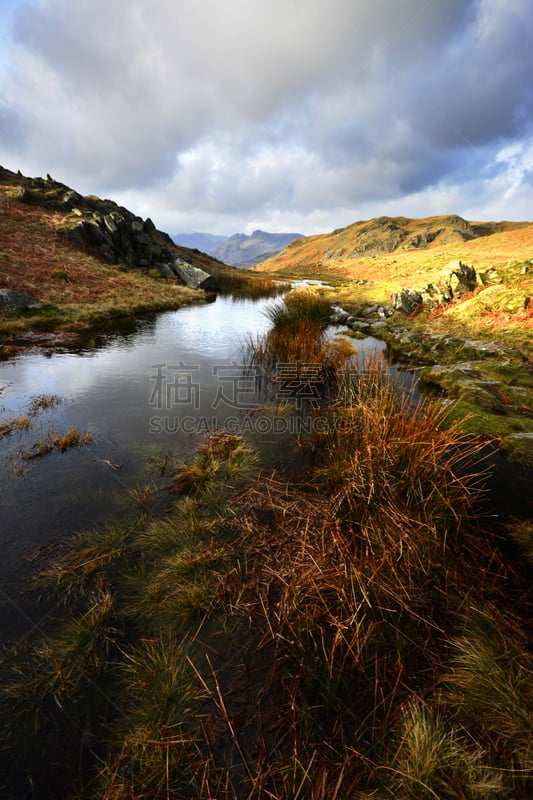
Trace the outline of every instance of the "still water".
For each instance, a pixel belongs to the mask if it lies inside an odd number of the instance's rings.
[[[139,321],[129,332],[103,334],[82,350],[49,354],[29,353],[0,364],[0,423],[27,414],[32,398],[44,394],[57,395],[62,402],[31,417],[31,427],[0,439],[0,582],[5,591],[30,572],[31,560],[42,547],[114,517],[121,517],[132,512],[131,491],[158,480],[147,468],[149,459],[169,454],[181,461],[187,459],[209,427],[217,425],[250,434],[262,452],[279,454],[282,434],[248,425],[260,403],[253,379],[242,379],[247,339],[265,332],[270,324],[263,311],[273,300],[252,301],[218,297],[215,303],[185,308]],[[93,437],[94,444],[29,460],[23,457],[37,441],[52,435],[63,434],[74,428]],[[360,353],[383,349],[383,343],[371,338],[356,343]]]

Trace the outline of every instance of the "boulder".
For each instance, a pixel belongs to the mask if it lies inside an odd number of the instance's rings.
[[[37,309],[42,308],[42,305],[38,299],[32,296],[22,294],[12,289],[0,289],[0,313],[7,314],[14,314],[21,310],[32,308]]]
[[[347,320],[346,324],[348,328],[355,332],[365,333],[370,330],[371,323],[363,320],[358,319],[350,315]]]
[[[509,457],[513,460],[527,465],[528,466],[533,466],[533,432],[516,432],[510,434],[502,439],[500,443],[501,450]]]
[[[172,265],[172,268],[175,274],[183,283],[191,288],[198,289],[202,289],[208,291],[214,291],[216,288],[216,282],[215,278],[205,271],[193,266],[187,262],[179,258],[175,258]]]
[[[450,287],[452,292],[452,297],[459,297],[475,289],[478,284],[478,280],[476,270],[471,266],[465,264],[458,260],[449,263],[443,270],[443,277]]]
[[[415,289],[404,288],[392,295],[392,307],[396,310],[402,311],[407,314],[411,314],[421,307],[423,300],[421,293]]]

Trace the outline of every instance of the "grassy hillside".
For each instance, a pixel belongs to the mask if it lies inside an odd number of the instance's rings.
[[[473,294],[436,313],[418,315],[417,322],[439,331],[461,331],[470,335],[520,339],[522,347],[531,355],[531,335],[533,328],[533,309],[528,299],[533,293],[533,224],[526,222],[468,222],[456,216],[441,216],[422,219],[382,218],[354,224],[331,233],[297,240],[280,254],[256,267],[257,271],[286,274],[296,274],[311,278],[323,278],[336,285],[332,298],[351,311],[366,304],[390,304],[392,294],[404,287],[421,288],[437,280],[441,271],[450,261],[459,260],[474,267],[479,276],[485,276]]]

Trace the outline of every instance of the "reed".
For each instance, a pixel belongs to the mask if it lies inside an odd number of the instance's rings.
[[[10,435],[16,431],[25,430],[29,429],[31,426],[31,421],[28,416],[17,417],[12,418],[0,425],[0,439],[1,439]]]
[[[64,452],[70,449],[94,444],[94,439],[90,433],[83,434],[76,429],[72,429],[66,433],[57,435],[51,434],[44,440],[35,442],[31,450],[23,453],[24,460],[33,460],[44,456],[54,451]]]
[[[28,409],[30,415],[34,416],[44,410],[48,410],[62,404],[62,399],[58,395],[50,394],[40,394],[33,397],[29,404]]]
[[[433,691],[443,661],[442,640],[469,590],[465,581],[471,543],[465,529],[480,480],[479,445],[451,427],[441,431],[442,410],[400,395],[386,379],[383,366],[378,363],[347,379],[331,412],[329,430],[313,442],[321,462],[304,491],[272,483],[255,487],[244,505],[254,507],[257,519],[240,520],[242,535],[237,547],[246,553],[249,566],[241,596],[244,611],[254,600],[260,610],[253,623],[279,643],[277,668],[286,698],[284,729],[290,755],[281,747],[269,778],[279,787],[271,797],[345,797],[372,781],[373,769],[398,726],[401,711],[413,691]],[[481,552],[489,563],[492,556],[476,541],[476,567],[480,566]],[[486,777],[481,763],[478,778],[481,786]],[[272,524],[266,527],[257,521],[272,518]],[[482,571],[476,589],[485,583]]]
[[[194,796],[196,771],[200,756],[196,740],[199,732],[199,723],[190,719],[198,694],[193,672],[186,657],[187,648],[173,639],[160,636],[143,642],[125,653],[121,671],[123,697],[127,699],[122,715],[115,727],[113,752],[97,776],[97,796],[109,800],[129,800],[133,798],[152,797],[156,798]]]
[[[349,342],[338,339],[328,339],[325,334],[331,315],[330,303],[316,292],[300,289],[292,292],[281,302],[272,305],[266,313],[272,327],[266,334],[249,340],[248,351],[251,364],[272,382],[291,382],[296,393],[314,398],[317,389],[321,391],[337,384],[347,362],[354,352]]]
[[[287,291],[289,284],[258,276],[254,273],[243,270],[241,271],[236,269],[229,272],[219,272],[217,276],[217,292],[223,296],[228,296],[240,299],[260,299],[279,296]]]
[[[191,460],[178,466],[174,472],[171,490],[176,494],[185,494],[192,491],[197,492],[215,484],[220,488],[226,479],[229,481],[238,476],[242,478],[246,475],[250,475],[257,463],[257,457],[252,449],[238,437],[222,431],[212,431],[204,443],[198,447],[196,452]]]

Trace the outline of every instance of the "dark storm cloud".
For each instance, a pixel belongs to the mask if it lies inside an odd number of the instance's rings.
[[[182,219],[197,230],[203,220],[230,233],[245,220],[301,219],[301,225],[338,224],[337,214],[360,216],[359,208],[370,202],[386,203],[438,189],[440,198],[457,196],[451,184],[465,183],[464,196],[474,196],[472,184],[478,183],[480,196],[492,187],[480,183],[507,175],[509,190],[527,179],[533,117],[530,77],[533,71],[533,8],[527,0],[183,0],[37,0],[20,5],[13,32],[13,43],[1,93],[0,162],[38,174],[50,171],[83,191],[119,195],[164,220]]]

